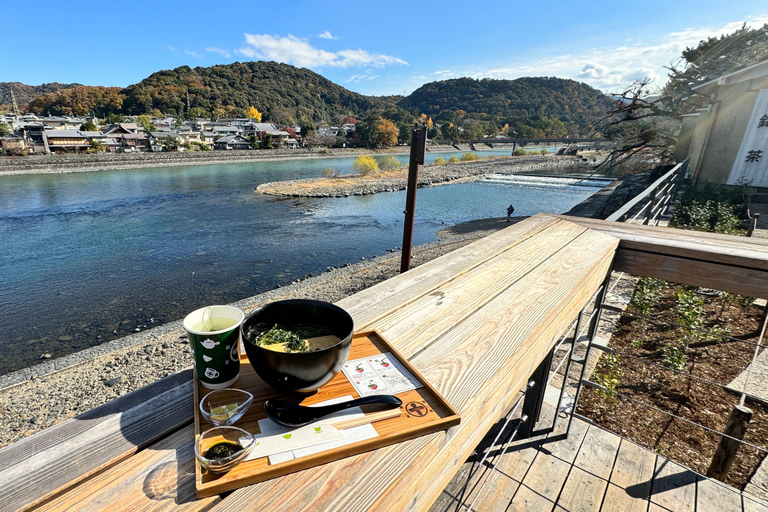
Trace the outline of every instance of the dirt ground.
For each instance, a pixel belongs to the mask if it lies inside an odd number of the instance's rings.
[[[693,332],[681,324],[681,310],[676,296],[677,286],[670,284],[662,288],[647,317],[643,315],[643,310],[633,304],[628,307],[609,343],[618,358],[603,354],[590,380],[613,388],[611,393],[584,387],[577,411],[604,427],[653,450],[702,474],[706,474],[720,439],[719,435],[687,422],[653,410],[643,403],[719,432],[723,431],[733,406],[738,404],[740,395],[724,388],[751,363],[758,337],[758,327],[762,309],[754,305],[742,306],[733,295],[712,296],[697,293],[693,296],[703,299],[701,312],[702,324]],[[744,487],[765,456],[764,452],[743,444],[725,482],[740,489]],[[748,399],[745,403],[754,413],[744,440],[762,448],[768,443],[768,408]],[[708,335],[700,331],[716,332],[720,335]]]

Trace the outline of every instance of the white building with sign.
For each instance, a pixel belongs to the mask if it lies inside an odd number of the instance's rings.
[[[738,70],[694,87],[696,96],[690,100],[699,107],[694,114],[685,115],[675,155],[679,162],[688,156],[695,183],[711,183],[735,185],[747,185],[760,188],[768,188],[768,60]]]

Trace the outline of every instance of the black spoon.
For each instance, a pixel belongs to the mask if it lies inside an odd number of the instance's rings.
[[[270,419],[283,426],[294,428],[304,426],[332,413],[357,406],[369,404],[385,404],[392,408],[402,406],[402,401],[393,395],[375,395],[335,404],[315,407],[297,405],[280,399],[270,399],[263,402],[262,406],[264,411]]]

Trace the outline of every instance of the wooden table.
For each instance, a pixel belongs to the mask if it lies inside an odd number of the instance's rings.
[[[554,216],[538,215],[338,302],[353,315],[357,330],[375,329],[381,332],[460,413],[463,421],[448,430],[233,491],[228,495],[196,500],[194,489],[194,473],[191,370],[184,371],[0,450],[0,510],[38,507],[47,510],[154,510],[177,509],[226,511],[259,510],[426,510],[490,428],[509,407],[523,385],[604,280],[610,269],[619,239]]]

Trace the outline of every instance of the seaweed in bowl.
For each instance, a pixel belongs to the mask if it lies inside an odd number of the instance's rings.
[[[273,351],[290,353],[295,352],[313,352],[329,348],[339,343],[341,339],[330,329],[319,326],[298,324],[292,325],[283,325],[275,323],[271,327],[264,323],[259,323],[252,326],[248,332],[248,337],[254,344]]]
[[[274,302],[262,305],[247,315],[241,326],[243,344],[251,365],[262,380],[283,393],[311,393],[331,380],[342,368],[351,347],[354,324],[352,317],[343,309],[327,302],[301,299],[293,299]]]

